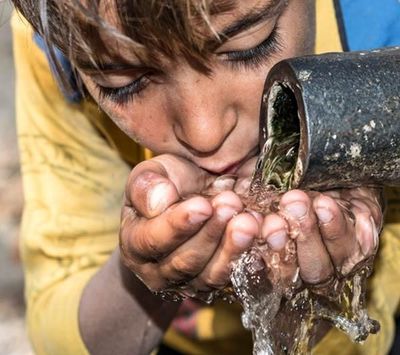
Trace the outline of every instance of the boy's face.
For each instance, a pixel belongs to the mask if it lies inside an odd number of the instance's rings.
[[[124,60],[111,60],[105,56],[103,61],[110,64],[109,70],[104,70],[101,75],[94,70],[79,69],[82,78],[90,93],[122,130],[141,144],[158,154],[169,153],[184,157],[202,168],[217,174],[233,173],[246,161],[257,153],[258,141],[259,110],[264,82],[267,74],[273,64],[282,59],[312,52],[314,36],[314,0],[247,0],[238,1],[234,10],[212,18],[213,28],[220,33],[235,29],[235,34],[218,48],[210,59],[209,66],[212,72],[208,75],[196,70],[184,58],[174,61],[162,57],[160,69],[144,67],[131,52],[115,41],[109,43],[110,46],[118,46],[119,56]],[[112,21],[112,12],[108,11],[106,16],[108,21]]]

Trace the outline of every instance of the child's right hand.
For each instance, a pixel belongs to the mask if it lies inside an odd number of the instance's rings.
[[[243,211],[243,205],[238,195],[228,189],[208,198],[201,194],[208,190],[217,177],[199,168],[187,160],[170,155],[162,155],[137,165],[131,173],[126,186],[124,207],[122,211],[120,235],[121,256],[123,263],[138,276],[150,290],[158,291],[170,288],[184,287],[188,293],[202,291],[206,292],[221,288],[229,282],[232,261],[237,259],[251,244],[259,232],[259,224],[254,216]]]

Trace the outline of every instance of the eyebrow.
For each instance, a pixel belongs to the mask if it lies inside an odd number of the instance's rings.
[[[287,4],[288,0],[272,0],[263,6],[254,9],[225,28],[218,34],[220,38],[219,44],[220,44],[239,33],[249,29],[269,18],[273,17],[279,13]]]

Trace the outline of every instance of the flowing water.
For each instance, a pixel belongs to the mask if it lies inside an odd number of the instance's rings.
[[[346,333],[353,341],[360,342],[366,339],[370,333],[376,333],[379,329],[379,323],[369,318],[366,309],[366,281],[372,270],[372,258],[357,266],[353,272],[345,277],[337,275],[325,284],[313,286],[302,285],[298,272],[293,279],[288,279],[282,273],[282,266],[296,263],[296,249],[294,240],[289,240],[283,253],[274,252],[265,244],[258,244],[242,255],[234,265],[231,277],[234,292],[243,306],[242,322],[244,327],[252,331],[254,343],[253,353],[258,355],[281,354],[308,354],[314,341],[319,337],[318,333],[326,329],[327,322]],[[298,136],[295,132],[284,136],[284,130],[277,130],[279,134],[271,136],[267,141],[261,154],[247,198],[247,204],[249,208],[265,213],[277,210],[280,195],[291,188],[294,174],[294,168],[299,149]]]
[[[372,270],[373,257],[356,266],[350,274],[343,276],[338,273],[330,280],[320,285],[305,285],[299,277],[295,239],[290,239],[282,252],[273,252],[266,243],[258,242],[248,251],[244,253],[234,265],[231,275],[232,287],[227,287],[223,290],[203,293],[180,287],[175,287],[158,293],[166,299],[179,300],[188,297],[195,297],[209,303],[220,296],[231,302],[237,298],[243,305],[242,324],[253,333],[254,346],[253,353],[257,355],[309,354],[312,346],[324,333],[332,325],[343,331],[355,342],[360,342],[379,330],[379,323],[369,318],[366,309],[366,281]],[[252,182],[248,192],[243,198],[248,208],[261,213],[279,212],[278,208],[280,196],[294,186],[296,168],[301,170],[298,160],[300,143],[299,135],[300,129],[296,110],[290,109],[294,104],[293,100],[285,91],[278,88],[276,102],[273,108],[278,119],[272,121],[268,127],[269,135],[258,160]],[[285,103],[291,100],[291,104],[281,104],[280,100]]]
[[[370,333],[375,334],[379,329],[379,323],[369,318],[366,309],[365,297],[366,289],[366,281],[371,269],[371,263],[365,264],[350,276],[340,279],[336,279],[325,287],[312,287],[302,286],[298,288],[280,281],[278,269],[265,264],[265,259],[274,260],[273,253],[255,247],[242,255],[235,265],[231,277],[233,288],[243,307],[242,322],[245,328],[252,331],[254,344],[253,353],[258,355],[297,354],[309,354],[313,340],[317,337],[321,327],[325,329],[323,322],[328,322],[344,332],[355,342],[361,342],[367,338]],[[271,282],[271,278],[278,281]]]

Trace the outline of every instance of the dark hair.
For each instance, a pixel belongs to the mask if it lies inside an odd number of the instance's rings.
[[[56,46],[73,63],[79,63],[80,57],[84,57],[100,68],[99,53],[105,53],[113,55],[105,42],[105,38],[117,38],[129,44],[137,57],[150,65],[159,63],[160,54],[172,59],[182,55],[194,65],[204,68],[207,56],[219,39],[211,24],[211,19],[213,15],[228,11],[233,8],[235,1],[228,0],[80,0],[13,0],[14,5],[44,39],[48,46]],[[117,17],[118,29],[106,21],[100,14],[100,10],[104,11],[111,6]],[[210,37],[214,37],[214,41],[209,41]]]

